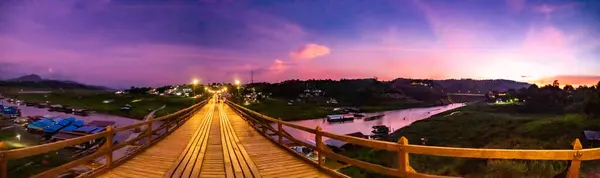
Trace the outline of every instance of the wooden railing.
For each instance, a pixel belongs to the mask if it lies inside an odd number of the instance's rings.
[[[46,171],[33,177],[53,177],[67,171],[73,167],[87,163],[104,155],[106,161],[104,165],[84,174],[90,176],[95,175],[123,163],[134,156],[141,151],[156,143],[169,134],[182,124],[207,103],[207,99],[199,103],[171,114],[126,126],[115,128],[110,126],[103,132],[57,142],[18,149],[0,151],[0,178],[7,178],[7,161],[50,152],[98,139],[104,139],[105,143],[98,150],[91,154],[70,162]],[[113,145],[113,139],[116,133],[139,128],[143,130],[145,126],[144,133],[133,139]],[[113,162],[113,151],[126,147],[129,145],[139,146],[123,157]],[[157,122],[162,123],[160,127],[153,129],[152,125]]]
[[[569,178],[578,178],[581,161],[600,159],[600,148],[588,149],[583,149],[579,139],[575,139],[573,146],[573,150],[527,150],[505,149],[487,149],[444,147],[415,145],[411,145],[405,137],[401,137],[397,143],[366,139],[324,132],[318,126],[314,129],[283,121],[256,112],[231,102],[227,103],[244,117],[267,137],[272,138],[268,135],[278,135],[277,141],[273,141],[283,147],[282,138],[285,138],[293,142],[315,150],[319,158],[317,162],[310,161],[308,158],[303,157],[305,161],[309,161],[323,168],[323,157],[325,157],[344,162],[351,165],[382,174],[399,177],[446,177],[444,176],[429,175],[416,172],[409,164],[409,153],[416,154],[450,157],[465,158],[523,160],[558,160],[571,161],[567,176]],[[393,168],[383,166],[347,157],[336,153],[332,151],[322,142],[322,137],[326,137],[342,141],[353,144],[380,150],[385,150],[397,153],[397,167]],[[316,147],[299,140],[293,137],[282,128],[285,126],[310,133],[315,135]],[[271,126],[272,122],[277,124],[277,130]],[[274,132],[269,134],[268,131]]]

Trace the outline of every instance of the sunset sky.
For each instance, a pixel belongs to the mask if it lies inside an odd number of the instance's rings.
[[[46,78],[70,80],[91,84],[119,87],[146,85],[154,86],[177,83],[189,83],[194,77],[204,82],[229,82],[239,78],[246,84],[250,79],[250,71],[255,71],[254,80],[275,82],[288,79],[361,78],[377,77],[382,80],[391,80],[397,77],[443,79],[450,78],[505,79],[541,83],[548,83],[557,78],[561,84],[594,84],[600,80],[600,1],[594,0],[567,1],[563,0],[391,0],[280,0],[264,1],[234,0],[166,1],[144,0],[34,0],[12,1],[0,0],[0,79],[34,73]]]

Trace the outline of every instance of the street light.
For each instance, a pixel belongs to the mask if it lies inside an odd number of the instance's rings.
[[[237,87],[236,88],[238,96],[237,95],[238,99],[238,102],[241,103],[242,97],[241,99],[240,84],[241,84],[240,80],[235,80],[235,83]]]
[[[199,82],[199,80],[195,79],[194,78],[192,82],[193,90],[192,88],[194,97],[194,104],[196,101],[196,93],[195,88],[196,86]]]

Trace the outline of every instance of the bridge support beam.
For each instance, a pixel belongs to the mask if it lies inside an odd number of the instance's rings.
[[[108,135],[106,137],[106,148],[108,151],[106,154],[106,163],[105,163],[107,168],[111,168],[111,166],[113,158],[113,149],[112,151],[113,144],[113,140],[114,134],[112,126],[107,126],[106,130],[108,133]]]
[[[282,123],[281,123],[282,121],[280,117],[278,120],[280,122],[277,122],[278,126],[278,144],[283,145],[282,143],[283,133]]]
[[[323,149],[322,134],[322,128],[319,126],[317,126],[315,130],[316,130],[315,135],[316,148],[315,152],[317,156],[318,161],[318,165],[322,167],[323,165],[323,159],[324,161],[322,154],[320,153]]]
[[[575,153],[574,157],[568,170],[568,173],[567,178],[579,178],[579,172],[581,164],[581,160],[580,159],[582,155],[579,151],[576,152],[578,153]],[[582,146],[579,140],[580,139],[575,139],[575,141],[573,143],[573,150],[580,150],[582,149]]]
[[[408,144],[408,140],[403,135],[398,141],[399,146],[398,151],[398,169],[400,173],[400,177],[407,177],[407,171],[408,173],[410,169],[409,160],[409,153],[404,150],[404,146],[407,146]]]
[[[4,153],[0,153],[0,178],[7,178],[8,176],[7,171],[8,173],[7,167],[7,163],[8,161],[5,154]],[[4,151],[8,149],[4,142],[0,142],[0,151]]]

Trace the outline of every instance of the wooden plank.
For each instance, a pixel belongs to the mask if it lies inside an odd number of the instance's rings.
[[[190,177],[190,176],[198,163],[201,167],[202,161],[203,160],[198,158],[203,158],[203,153],[201,153],[201,150],[206,148],[205,147],[204,140],[207,138],[209,129],[210,129],[210,124],[213,116],[214,110],[212,108],[207,117],[204,118],[204,121],[202,126],[202,130],[199,131],[200,136],[196,142],[195,148],[190,156],[187,164],[184,169],[184,171],[181,176],[182,177]],[[199,157],[200,154],[202,154],[202,157]],[[200,163],[197,162],[200,161]]]
[[[187,166],[194,151],[197,147],[196,145],[198,141],[199,138],[201,138],[201,131],[204,126],[206,121],[206,117],[208,117],[214,110],[214,104],[209,107],[208,115],[207,113],[201,123],[201,127],[198,127],[198,128],[195,133],[185,150],[183,151],[178,159],[174,165],[173,169],[172,170],[168,172],[166,176],[171,177],[179,177],[184,173]]]
[[[267,138],[258,133],[253,127],[248,127],[248,122],[246,122],[228,106],[224,106],[224,110],[227,114],[230,123],[234,129],[240,145],[246,151],[248,156],[253,162],[259,170],[262,177],[286,177],[286,175],[304,174],[307,171],[312,174],[307,175],[325,175],[316,169],[316,168],[297,158],[273,143]],[[293,174],[285,174],[285,172],[291,172],[293,171],[298,171]]]
[[[238,162],[242,172],[242,174],[249,175],[249,169],[244,161],[245,161],[242,157],[236,144],[233,139],[232,134],[231,127],[229,124],[227,116],[226,116],[222,110],[222,107],[220,107],[219,112],[224,115],[223,116],[222,125],[225,131],[225,135],[223,136],[227,137],[228,143],[231,147],[234,154],[233,153],[232,157],[235,157]]]
[[[250,157],[243,146],[242,146],[240,141],[231,124],[227,115],[224,110],[220,111],[224,113],[226,126],[227,127],[229,128],[229,135],[238,151],[238,155],[237,153],[238,158],[242,158],[239,160],[243,160],[243,162],[242,167],[244,171],[246,176],[248,177],[251,175],[257,178],[261,177],[259,173],[258,169],[251,158]],[[223,109],[223,107],[220,108]]]
[[[225,138],[225,142],[221,144],[226,145],[226,147],[228,156],[230,160],[234,176],[237,177],[243,177],[243,171],[238,160],[238,159],[232,146],[232,143],[228,135],[228,129],[225,123],[226,119],[227,119],[221,111],[222,104],[220,104],[219,107],[219,112],[221,119],[221,126],[222,133],[221,137]]]
[[[227,141],[225,136],[224,135],[224,127],[222,123],[223,123],[223,118],[220,112],[219,114],[219,118],[221,126],[220,128],[221,138],[221,142],[224,158],[223,156],[224,162],[225,171],[226,173],[226,177],[230,178],[235,177],[233,170],[231,161],[228,148],[227,145]]]
[[[163,139],[154,146],[144,150],[137,156],[125,162],[120,166],[110,171],[110,172],[100,176],[100,177],[104,177],[107,175],[114,175],[114,173],[123,174],[127,175],[125,170],[134,168],[141,169],[147,169],[156,172],[164,172],[158,177],[163,177],[165,172],[167,172],[173,163],[183,151],[188,144],[182,144],[181,140],[191,140],[195,132],[202,123],[202,119],[207,113],[208,107],[202,107],[201,112],[195,113],[194,117],[190,117],[190,122],[185,122],[185,124],[178,126],[179,128]],[[158,161],[148,161],[153,159]]]
[[[224,175],[222,158],[223,160],[223,154],[219,147],[215,145],[209,145],[214,142],[219,143],[217,140],[219,136],[220,137],[218,129],[220,129],[220,124],[219,126],[220,119],[215,119],[214,115],[210,122],[211,126],[206,135],[207,135],[204,145],[203,149],[200,154],[204,156],[197,158],[200,162],[194,167],[194,171],[191,177],[197,177],[209,175],[214,174],[219,174]],[[217,163],[214,166],[213,163]]]

